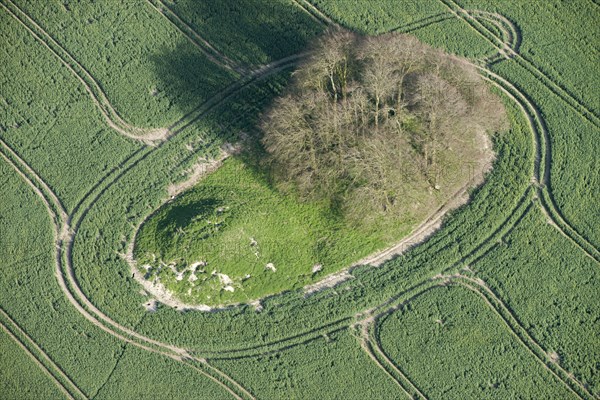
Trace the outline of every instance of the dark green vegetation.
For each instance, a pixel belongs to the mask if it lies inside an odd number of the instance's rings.
[[[313,3],[334,21],[361,32],[410,31],[426,43],[475,60],[492,57],[490,68],[514,86],[493,79],[514,96],[525,95],[547,129],[547,141],[529,105],[525,104],[537,128],[534,132],[518,104],[498,89],[507,107],[511,130],[494,141],[497,161],[485,184],[472,194],[472,203],[452,213],[435,235],[406,254],[377,268],[363,267],[353,270],[354,279],[305,299],[300,290],[265,299],[261,313],[245,305],[216,313],[182,312],[162,306],[153,314],[141,307],[146,300],[122,256],[137,224],[162,204],[169,183],[185,179],[184,172],[201,157],[216,156],[222,141],[236,141],[287,83],[289,68],[224,91],[227,84],[243,74],[226,69],[223,56],[207,51],[217,62],[192,45],[188,57],[203,64],[214,93],[232,93],[178,126],[184,128],[154,148],[111,129],[91,97],[71,71],[1,6],[2,65],[0,97],[0,186],[4,191],[0,204],[0,306],[9,317],[0,320],[17,337],[0,336],[2,397],[19,399],[19,393],[48,398],[62,398],[61,384],[74,398],[233,397],[227,388],[243,398],[403,398],[405,391],[430,398],[447,398],[439,391],[452,386],[456,397],[476,398],[501,391],[495,398],[593,398],[600,394],[598,358],[598,206],[598,120],[596,51],[598,6],[591,2],[459,1],[458,6],[502,14],[518,28],[517,58],[498,58],[489,34],[462,12],[460,19],[448,12],[458,5],[451,1],[404,2],[400,1],[356,2],[317,0]],[[164,65],[175,64],[190,40],[145,1],[111,4],[90,18],[87,4],[16,2],[84,66],[106,92],[109,101],[128,123],[138,126],[163,127],[201,105],[211,92],[210,84],[199,83],[196,91],[181,91],[182,103],[151,105],[154,97],[141,94],[155,84],[178,92],[186,87],[186,68],[167,70]],[[255,47],[280,46],[270,57],[295,53],[324,28],[292,1],[223,3],[221,16],[235,9],[247,16],[235,29],[223,29],[222,21],[208,19],[203,32],[194,22],[194,2],[166,3],[231,60],[249,60]],[[455,373],[423,361],[424,354],[436,355],[434,347],[409,351],[398,342],[399,332],[412,333],[398,318],[407,318],[423,332],[435,333],[429,316],[435,303],[453,325],[438,337],[440,364],[456,366]],[[499,300],[490,297],[491,308],[479,295],[459,286],[428,291],[411,300],[422,285],[438,285],[435,274],[459,272],[483,280]],[[57,204],[49,200],[54,219],[24,178],[34,183],[46,199],[50,188],[66,206],[74,239],[54,242],[54,225],[63,226]],[[404,308],[381,321],[383,329],[368,328],[370,348],[359,328],[348,328],[363,319],[356,314],[387,303],[391,307],[405,302]],[[156,58],[135,52],[134,37],[149,44],[166,39],[173,44]],[[58,286],[56,254],[63,279],[72,265],[81,293],[67,280],[67,291]],[[251,16],[275,21],[266,27],[273,41],[264,42],[244,31],[264,32]],[[506,36],[500,25],[472,12],[476,20],[496,34]],[[48,185],[47,189],[5,146],[6,142]],[[220,45],[239,32],[252,45]],[[116,37],[124,47],[99,46],[94,42]],[[176,362],[178,350],[166,345],[186,348],[188,357]],[[38,367],[29,352],[48,369],[59,385]],[[80,28],[92,17],[99,31]],[[135,23],[133,15],[151,19],[152,23]],[[377,352],[377,344],[388,354],[391,365]],[[284,27],[295,34],[276,40]],[[143,29],[171,32],[158,37]],[[286,13],[271,14],[274,3]],[[240,385],[228,379],[210,367],[217,367]],[[463,346],[471,334],[476,345]],[[438,370],[435,383],[426,379]],[[504,324],[494,309],[511,322]],[[103,63],[107,57],[122,63]],[[536,154],[543,163],[535,167]],[[383,305],[373,313],[388,311]],[[0,3],[14,9],[8,0]]]
[[[394,399],[398,397],[398,388],[393,381],[385,376],[385,372],[378,368],[361,349],[355,337],[349,332],[336,332],[299,347],[273,354],[246,358],[239,360],[226,360],[215,362],[217,366],[238,380],[254,392],[265,390],[261,396],[269,399],[290,398],[333,398],[349,397],[356,399]],[[353,394],[348,394],[348,382],[357,382],[352,386]]]
[[[451,286],[447,288],[436,288],[412,300],[406,308],[391,315],[381,321],[377,334],[383,350],[423,392],[434,398],[460,399],[465,398],[510,398],[515,393],[526,393],[530,398],[572,397],[568,390],[535,360],[511,333],[490,307],[475,293],[461,286]]]
[[[535,339],[546,344],[548,351],[556,354],[566,369],[574,372],[577,378],[595,388],[600,387],[600,377],[593,364],[600,358],[600,343],[597,337],[600,322],[600,310],[596,307],[600,292],[600,288],[597,284],[600,272],[596,262],[576,251],[575,246],[558,233],[541,213],[536,210],[527,214],[523,224],[516,227],[512,235],[491,252],[489,258],[484,258],[474,266],[478,275],[496,289],[509,307],[515,311],[523,325]],[[532,241],[530,227],[539,238]],[[514,264],[518,264],[521,268],[513,268]],[[576,350],[580,348],[586,348],[584,352]]]
[[[0,334],[0,347],[3,351],[0,355],[0,364],[3,366],[11,365],[11,368],[3,368],[0,372],[0,389],[4,397],[15,399],[50,398],[60,398],[62,395],[59,389],[54,385],[52,380],[44,372],[33,360],[28,357],[26,353],[6,332],[2,331]]]

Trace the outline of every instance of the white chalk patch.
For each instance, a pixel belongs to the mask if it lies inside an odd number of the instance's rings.
[[[223,285],[229,285],[233,284],[233,281],[228,275],[219,273],[217,275]]]
[[[271,270],[272,272],[276,272],[277,270],[273,263],[268,263],[265,267],[266,270]]]

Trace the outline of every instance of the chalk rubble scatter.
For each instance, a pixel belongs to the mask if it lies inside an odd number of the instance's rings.
[[[277,270],[274,264],[272,263],[268,263],[267,265],[266,263],[265,269],[268,270],[273,271],[271,272],[276,272]]]

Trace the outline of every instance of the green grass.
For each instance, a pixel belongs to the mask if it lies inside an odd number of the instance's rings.
[[[156,277],[183,300],[213,305],[250,300],[286,290],[295,289],[318,280],[347,266],[390,242],[389,238],[400,238],[410,230],[410,221],[398,224],[389,230],[370,231],[364,228],[354,228],[332,214],[325,206],[314,203],[301,203],[292,196],[286,196],[271,188],[265,177],[239,160],[230,159],[193,189],[158,210],[144,225],[137,236],[135,254],[141,271],[145,265],[150,266],[146,277],[151,280]],[[322,271],[313,273],[311,268],[318,264],[322,265]],[[201,266],[189,267],[198,262],[207,263]],[[272,263],[277,271],[265,268]],[[228,279],[217,274],[223,274],[233,281],[230,285]],[[177,281],[176,271],[182,274]],[[223,290],[227,286],[235,291]]]
[[[453,213],[443,228],[430,240],[405,256],[378,268],[361,268],[353,271],[354,279],[334,293],[329,290],[305,300],[301,290],[266,299],[263,303],[266,312],[257,314],[252,308],[239,308],[217,313],[183,313],[164,307],[150,317],[144,319],[138,329],[148,335],[170,341],[176,340],[183,345],[206,350],[213,350],[251,344],[261,344],[289,336],[294,332],[303,332],[352,315],[356,312],[373,306],[463,257],[482,241],[510,214],[530,181],[532,154],[531,139],[523,118],[515,107],[509,105],[512,130],[498,139],[496,145],[498,161],[486,184],[474,193],[471,205]],[[90,211],[83,223],[74,246],[74,262],[77,276],[85,293],[113,318],[131,327],[145,313],[139,305],[148,300],[139,294],[127,264],[117,254],[124,251],[126,243],[122,232],[132,233],[132,227],[146,215],[158,207],[165,195],[161,190],[170,180],[178,176],[179,169],[170,172],[168,161],[183,157],[187,153],[183,144],[187,139],[179,138],[143,161],[107,191]],[[224,329],[230,334],[226,337],[220,334]],[[249,99],[254,98],[251,90],[247,92]],[[275,328],[272,321],[278,321]]]

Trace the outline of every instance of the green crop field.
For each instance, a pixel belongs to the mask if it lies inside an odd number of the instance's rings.
[[[0,0],[0,379],[0,399],[404,399],[600,399],[600,98],[599,94],[600,6],[595,0],[502,1],[462,0],[288,0],[200,1],[186,0],[72,1]],[[319,202],[302,202],[275,189],[255,158],[261,116],[288,85],[313,40],[334,29],[348,29],[367,36],[395,32],[413,35],[423,42],[469,60],[506,109],[509,128],[490,137],[496,159],[479,186],[465,190],[424,220],[366,228],[346,223]]]

